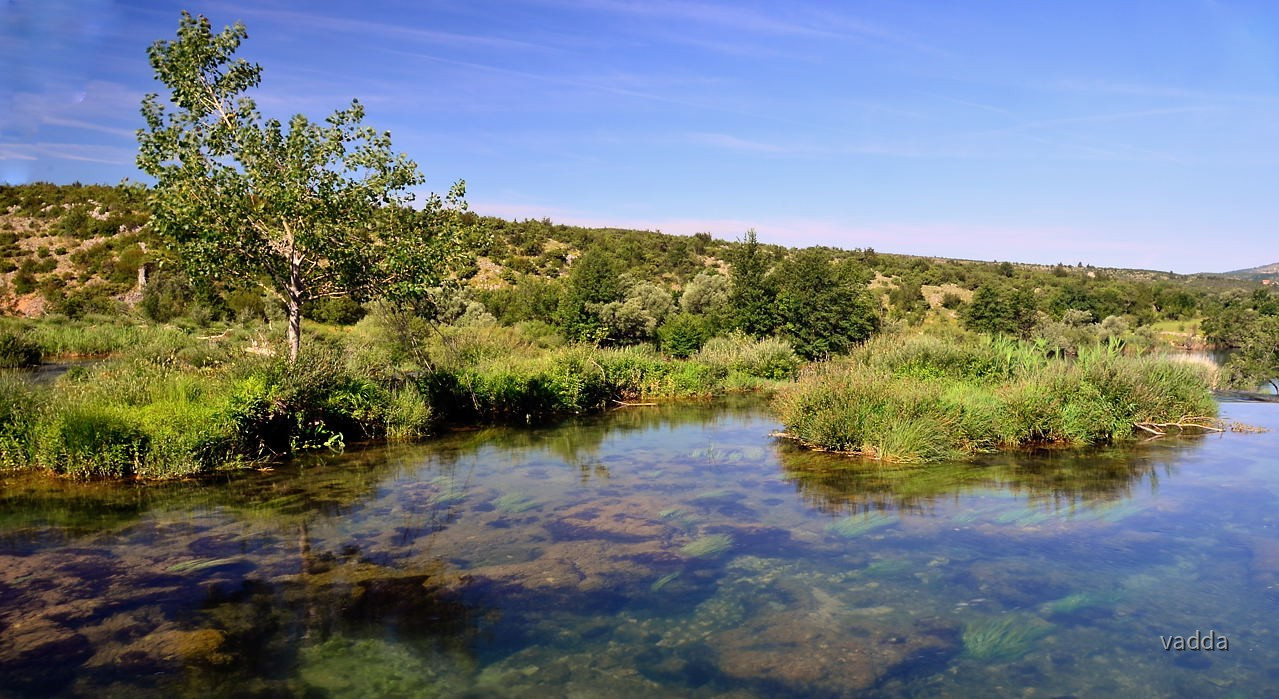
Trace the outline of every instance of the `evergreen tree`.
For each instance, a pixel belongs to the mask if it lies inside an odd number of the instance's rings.
[[[566,337],[572,340],[596,343],[605,340],[608,333],[598,314],[598,309],[605,304],[621,300],[622,294],[618,265],[612,256],[601,248],[590,248],[573,264],[565,291],[559,302],[556,318]]]
[[[772,334],[776,328],[775,303],[776,292],[767,276],[769,263],[753,229],[749,229],[732,258],[732,274],[730,300],[734,315],[734,327],[752,335],[758,337]]]
[[[870,275],[854,262],[834,263],[822,250],[806,249],[797,252],[779,264],[773,275],[777,288],[776,305],[782,334],[791,341],[797,353],[809,359],[846,352],[853,344],[867,340],[879,327],[880,323],[875,302],[866,286]]]

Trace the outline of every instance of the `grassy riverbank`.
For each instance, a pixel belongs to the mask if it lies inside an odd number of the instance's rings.
[[[1211,367],[1153,356],[1127,356],[1106,347],[1083,349],[1074,360],[1053,358],[1029,343],[962,336],[948,337],[881,337],[854,351],[848,358],[812,367],[776,398],[775,407],[788,435],[809,447],[855,453],[886,461],[927,462],[954,459],[981,452],[1040,443],[1080,445],[1127,441],[1147,432],[1137,425],[1164,424],[1215,416],[1216,408],[1210,392],[1214,377]]]
[[[513,328],[453,329],[422,339],[423,354],[436,360],[415,364],[376,326],[334,333],[315,327],[314,347],[293,366],[281,359],[245,354],[256,339],[251,331],[233,327],[213,339],[173,328],[137,330],[138,343],[99,363],[75,367],[49,385],[38,385],[16,374],[0,376],[0,465],[7,469],[38,469],[77,478],[114,477],[172,478],[261,463],[305,450],[331,448],[369,439],[418,439],[448,423],[527,422],[606,408],[619,402],[668,397],[692,397],[753,388],[774,379],[790,379],[800,362],[784,341],[717,338],[688,360],[669,359],[646,347],[607,349],[542,340]],[[22,336],[39,337],[37,327]]]

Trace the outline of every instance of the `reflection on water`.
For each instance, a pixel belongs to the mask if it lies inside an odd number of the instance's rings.
[[[1279,440],[1274,433],[1160,441],[1123,449],[993,455],[976,463],[898,469],[800,450],[766,437],[776,427],[758,400],[629,409],[546,428],[463,431],[429,443],[299,460],[270,471],[160,486],[80,484],[6,475],[0,497],[0,696],[153,694],[358,696],[457,695],[1024,696],[1262,693],[1279,678],[1275,618],[1279,600],[1279,475],[1267,468]],[[1164,651],[1159,637],[1213,630],[1229,639],[1230,651]],[[1279,428],[1279,406],[1229,403],[1226,417]]]

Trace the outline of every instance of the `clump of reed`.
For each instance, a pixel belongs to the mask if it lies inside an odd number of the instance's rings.
[[[774,404],[789,436],[810,447],[900,462],[930,462],[961,458],[976,453],[1047,442],[1081,445],[1127,441],[1142,433],[1137,424],[1170,423],[1217,414],[1210,390],[1214,378],[1205,366],[1170,361],[1154,356],[1125,356],[1111,345],[1082,350],[1076,360],[1050,357],[1033,345],[1007,339],[913,337],[879,338],[856,350],[849,358],[808,369],[795,384],[781,391]]]
[[[707,341],[695,356],[697,362],[721,369],[726,372],[735,372],[748,376],[771,380],[788,380],[793,378],[802,362],[788,341],[780,338],[770,337],[755,339],[739,331],[723,336],[714,337]]]

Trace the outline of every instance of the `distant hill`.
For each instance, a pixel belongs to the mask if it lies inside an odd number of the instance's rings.
[[[1237,270],[1225,273],[1228,276],[1249,279],[1271,278],[1279,276],[1279,262],[1247,269]]]
[[[194,299],[182,276],[178,256],[148,228],[147,192],[139,186],[33,184],[0,186],[0,315],[40,316],[51,313],[75,317],[93,313],[110,314],[141,302],[144,288],[154,289],[156,298]],[[871,275],[871,285],[897,316],[919,316],[921,306],[937,311],[948,294],[965,301],[982,284],[1005,284],[1034,291],[1054,314],[1064,307],[1092,312],[1094,319],[1126,315],[1152,320],[1195,317],[1208,295],[1257,288],[1260,281],[1279,274],[1279,264],[1234,273],[1182,275],[1164,271],[952,259],[906,255],[856,248],[849,250],[822,247],[818,249],[830,259],[854,262]],[[469,213],[470,221],[487,233],[478,244],[474,265],[464,275],[469,292],[486,306],[504,320],[526,311],[539,321],[551,316],[574,261],[591,249],[603,249],[628,280],[648,280],[676,293],[703,272],[727,274],[741,243],[701,233],[690,236],[617,228],[589,228],[552,223],[549,219],[515,221]],[[248,298],[257,292],[223,288],[215,291],[228,307],[262,307],[267,301]],[[761,246],[770,268],[796,251],[778,245]]]

